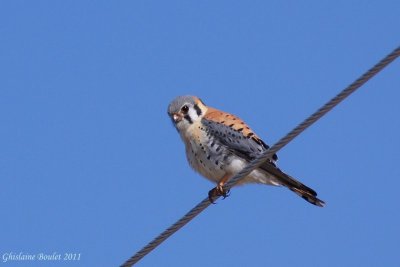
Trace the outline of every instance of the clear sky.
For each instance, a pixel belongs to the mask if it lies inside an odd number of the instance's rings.
[[[2,1],[0,5],[0,199],[1,221],[0,254],[55,254],[80,253],[80,261],[24,262],[10,261],[0,266],[116,266],[122,263],[205,197],[213,185],[190,169],[186,161],[183,145],[166,112],[169,102],[178,95],[197,94],[206,104],[241,116],[268,144],[272,144],[400,44],[400,1],[206,1]],[[141,266],[400,266],[399,246],[400,130],[400,60],[397,60],[338,107],[279,152],[279,167],[316,190],[327,205],[322,209],[309,204],[285,188],[250,185],[233,189],[230,197],[212,206],[141,261]]]

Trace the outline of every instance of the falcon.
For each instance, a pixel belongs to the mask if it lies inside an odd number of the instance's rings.
[[[203,176],[216,184],[216,187],[209,192],[209,198],[212,203],[214,198],[218,196],[227,197],[229,192],[224,189],[224,185],[231,177],[244,168],[247,164],[269,148],[269,146],[258,137],[244,121],[234,115],[208,106],[199,98],[195,96],[186,95],[177,97],[168,105],[168,114],[181,137],[185,145],[187,159],[191,167]],[[279,169],[276,164],[278,158],[275,153],[272,158],[263,163],[261,166],[254,170],[247,176],[240,180],[237,185],[252,183],[286,187],[290,190],[310,203],[320,207],[325,205],[324,201],[318,199],[315,191]]]

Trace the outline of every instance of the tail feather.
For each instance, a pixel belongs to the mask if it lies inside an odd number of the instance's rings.
[[[289,186],[289,189],[304,199],[310,203],[320,207],[324,207],[325,206],[325,202],[319,199],[315,196],[310,194],[310,193],[297,188],[290,188]]]
[[[303,184],[292,177],[283,172],[278,168],[272,164],[268,162],[260,166],[261,169],[273,175],[278,181],[278,182],[292,191],[307,201],[312,204],[320,207],[324,207],[325,202],[317,198],[317,192]]]

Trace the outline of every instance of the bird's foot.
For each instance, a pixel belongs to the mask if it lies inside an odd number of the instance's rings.
[[[218,184],[216,187],[209,191],[208,195],[209,197],[209,201],[213,204],[215,204],[214,199],[214,198],[222,196],[223,198],[224,199],[230,195],[230,190],[225,190],[222,185]]]

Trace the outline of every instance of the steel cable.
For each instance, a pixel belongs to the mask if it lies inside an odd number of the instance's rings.
[[[235,175],[224,185],[224,189],[228,190],[239,181],[245,177],[265,161],[295,138],[296,137],[337,105],[364,84],[398,57],[400,56],[400,47],[398,47],[354,82],[333,98],[327,103],[301,123],[295,128],[270,148],[261,154]],[[208,197],[207,197],[198,204],[175,223],[163,232],[139,251],[122,265],[122,267],[128,267],[135,264],[159,245],[199,214],[211,204]],[[220,197],[216,197],[214,200],[218,199]]]

